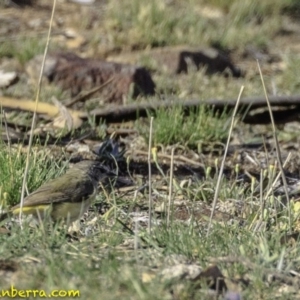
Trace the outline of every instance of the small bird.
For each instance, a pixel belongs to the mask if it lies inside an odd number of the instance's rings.
[[[38,218],[44,219],[47,215],[54,221],[65,220],[68,222],[72,222],[78,219],[86,212],[98,190],[99,182],[100,182],[105,186],[107,186],[116,179],[116,175],[100,162],[94,161],[81,161],[76,164],[63,175],[48,182],[43,185],[35,191],[27,196],[24,200],[22,212],[27,215],[31,214]],[[0,221],[8,218],[10,214],[18,215],[21,209],[19,204],[12,207],[9,212],[0,215]]]

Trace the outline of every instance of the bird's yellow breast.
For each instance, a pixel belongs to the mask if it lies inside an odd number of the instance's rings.
[[[44,205],[28,206],[24,206],[22,210],[25,215],[29,215],[30,214],[37,218],[45,219],[45,217],[50,216],[52,220],[56,221],[61,220],[66,220],[72,222],[80,218],[89,207],[91,203],[91,199],[80,202],[69,202],[55,203]],[[12,214],[16,215],[20,213],[20,207],[13,209]]]
[[[31,214],[38,218],[39,217],[41,217],[43,220],[46,215],[50,216],[52,209],[52,205],[46,204],[46,205],[28,206],[23,206],[22,211],[25,215],[29,215]],[[20,212],[21,208],[19,207],[16,208],[12,210],[12,212],[14,215],[18,215]]]
[[[80,202],[65,202],[54,205],[53,206],[51,214],[51,218],[56,221],[59,220],[63,219],[72,222],[80,218],[88,209],[91,203],[91,199],[90,199]]]

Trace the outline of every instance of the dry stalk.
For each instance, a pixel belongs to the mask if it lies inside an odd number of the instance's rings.
[[[148,230],[150,235],[151,235],[151,231],[152,213],[152,181],[151,162],[151,148],[152,144],[153,128],[153,117],[151,117],[150,122],[150,132],[149,137],[148,156],[148,167],[149,193],[149,215]]]
[[[213,204],[212,208],[209,222],[207,232],[207,237],[208,237],[210,230],[214,213],[216,207],[217,201],[219,194],[221,182],[222,179],[225,162],[228,150],[231,137],[234,124],[235,118],[240,101],[244,88],[244,86],[242,86],[235,105],[231,121],[231,125],[230,125],[228,137],[225,149],[224,154],[218,176],[215,193],[214,196]]]
[[[3,116],[5,127],[6,134],[7,138],[9,154],[9,160],[10,168],[11,180],[13,180],[13,174],[12,157],[11,146],[11,142],[8,130],[6,115],[6,113],[4,109],[3,111]]]
[[[42,81],[42,77],[43,75],[45,62],[49,46],[51,33],[52,29],[54,16],[56,5],[56,0],[53,0],[53,6],[51,16],[48,33],[47,39],[42,62],[41,70],[38,82],[38,87],[35,102],[35,107],[33,115],[29,140],[27,151],[26,163],[24,173],[22,185],[20,204],[20,211],[19,216],[21,228],[22,228],[22,211],[24,203],[24,197],[27,178],[29,168],[29,164],[30,160],[29,160],[33,139],[34,130],[36,123],[36,119],[37,113],[36,113],[39,101]]]
[[[266,89],[262,73],[259,62],[257,59],[257,63],[263,88],[270,116],[272,127],[273,135],[275,142],[276,153],[277,159],[279,166],[284,188],[286,198],[287,202],[288,213],[289,225],[289,229],[291,232],[292,226],[291,217],[291,213],[289,197],[286,178],[284,172],[283,165],[281,157],[281,154],[277,137],[274,119],[270,103]]]
[[[167,225],[169,228],[170,222],[171,204],[172,200],[173,181],[174,171],[174,148],[172,148],[171,155],[171,159],[170,176],[170,180],[169,187],[168,206],[167,221]]]

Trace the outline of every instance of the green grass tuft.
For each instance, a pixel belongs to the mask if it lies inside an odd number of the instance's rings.
[[[187,116],[181,107],[175,107],[168,109],[159,109],[153,123],[153,140],[155,144],[159,144],[168,145],[178,143],[184,146],[188,146],[192,148],[199,148],[202,144],[211,143],[218,141],[224,141],[227,137],[229,126],[230,125],[228,121],[229,115],[225,112],[218,116],[216,114],[213,110],[203,105],[193,111]],[[145,126],[140,129],[147,141],[148,139],[149,129]]]
[[[0,205],[16,205],[20,200],[20,196],[26,160],[26,154],[21,147],[9,149],[5,144],[1,144],[0,157],[1,172],[0,173]],[[49,157],[46,151],[34,149],[30,156],[30,165],[27,183],[27,187],[29,192],[33,191],[46,181],[57,176],[63,172],[65,168],[62,168],[62,164]]]

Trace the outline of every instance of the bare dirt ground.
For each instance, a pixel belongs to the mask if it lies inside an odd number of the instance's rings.
[[[164,81],[166,76],[162,67],[169,57],[175,57],[172,53],[180,51],[178,47],[162,47],[150,51],[130,41],[132,36],[128,35],[128,42],[122,46],[118,45],[107,28],[106,16],[108,3],[104,1],[97,1],[92,5],[82,5],[63,1],[59,1],[56,8],[52,30],[50,53],[73,53],[83,58],[111,61],[121,63],[141,64],[146,53],[159,57],[160,65],[153,66],[152,74],[154,82],[161,89],[162,85],[159,81]],[[2,41],[7,45],[7,56],[3,55],[1,59],[1,70],[18,72],[19,82],[3,90],[4,95],[20,98],[33,99],[37,80],[42,60],[27,62],[43,51],[43,44],[48,31],[52,7],[48,1],[38,1],[33,5],[23,6],[13,5],[9,8],[2,8],[0,17],[1,27],[0,32]],[[209,85],[206,98],[212,97],[230,99],[241,85],[246,85],[246,95],[252,96],[264,94],[254,89],[260,82],[256,59],[260,62],[269,93],[275,94],[282,80],[287,80],[281,75],[290,67],[285,59],[286,55],[297,55],[300,48],[300,23],[292,16],[284,15],[281,20],[282,24],[281,28],[269,42],[267,46],[260,47],[252,45],[237,47],[232,49],[228,52],[233,64],[243,72],[244,78],[231,77],[224,82],[218,77],[209,79],[217,85],[227,85],[214,93]],[[228,157],[226,161],[226,174],[231,178],[235,166],[239,165],[242,173],[247,173],[259,178],[260,171],[276,161],[274,142],[269,125],[243,125],[234,131]],[[206,166],[212,166],[215,170],[215,161],[223,152],[225,144],[205,143],[201,144],[202,153],[183,147],[176,150],[175,164],[177,164],[176,175],[193,174],[194,171],[186,172],[181,168],[187,163],[191,169],[196,167],[199,179],[204,175]],[[126,146],[128,156],[137,161],[147,162],[147,145],[145,141],[140,142],[140,136],[133,121],[121,124],[109,123],[102,134],[108,134],[116,131]],[[299,175],[299,157],[298,148],[299,138],[294,132],[298,126],[297,122],[280,125],[287,129],[280,133],[280,138],[283,161],[291,152],[291,157],[286,167],[289,177],[297,179]],[[173,83],[167,81],[167,86],[178,85],[185,99],[200,96],[187,85],[193,75],[172,74],[170,79],[174,79]],[[68,90],[57,91],[55,85],[49,85],[45,80],[45,90],[44,101],[49,102],[52,93],[59,95],[63,104],[68,103],[70,96]],[[83,101],[75,104],[72,108],[80,110],[118,105],[113,103],[107,104],[100,95],[100,99],[92,100],[87,104]],[[8,110],[8,121],[12,124],[16,123],[21,126],[29,126],[28,114]],[[170,147],[163,146],[159,151],[159,161],[168,168],[170,161]],[[80,140],[87,143],[94,134],[89,128],[89,138]],[[281,89],[280,94],[289,95],[292,91]],[[147,176],[146,167],[139,167],[139,171],[144,170],[142,175]],[[253,86],[247,92],[247,82],[254,82]],[[209,78],[204,75],[200,80],[200,85]],[[171,61],[166,64],[174,68],[177,63]],[[261,115],[260,121],[264,122],[265,115]],[[182,45],[183,49],[191,47]],[[268,156],[265,152],[266,146],[268,150]],[[231,86],[233,86],[233,91],[229,92]],[[64,144],[68,142],[67,135]],[[145,66],[149,68],[149,61]],[[22,134],[26,132],[23,127]],[[58,80],[64,80],[63,76]]]
[[[115,115],[123,109],[132,105],[182,100],[183,104],[192,99],[206,99],[229,100],[236,99],[241,86],[245,86],[244,97],[264,97],[257,61],[259,61],[269,95],[299,95],[299,79],[300,23],[296,13],[281,13],[279,30],[264,39],[225,47],[216,41],[211,43],[204,38],[193,44],[178,44],[166,35],[166,41],[149,43],[135,28],[125,31],[109,13],[113,1],[96,1],[91,5],[84,5],[67,1],[58,1],[53,22],[49,53],[43,80],[34,147],[56,160],[74,159],[89,154],[100,141],[113,134],[125,149],[126,163],[120,165],[120,171],[133,179],[137,185],[121,198],[121,212],[129,212],[124,222],[133,230],[136,217],[143,219],[148,209],[147,198],[149,184],[148,155],[149,119],[146,113],[141,117],[135,112],[126,119],[114,119]],[[193,114],[193,109],[186,109],[183,115],[182,134],[171,131],[182,115],[173,110],[174,115],[165,115],[165,122],[155,128],[156,133],[169,131],[164,136],[154,135],[152,163],[152,171],[154,211],[158,220],[163,220],[170,179],[171,154],[174,149],[174,220],[190,225],[195,219],[200,233],[195,239],[205,236],[201,230],[207,226],[212,209],[212,203],[230,122],[230,113],[223,120],[218,110],[212,119],[207,110],[201,113],[209,124],[214,118],[224,123],[214,123],[226,132],[222,135],[201,125],[200,129],[191,125],[190,134],[184,135],[184,129]],[[274,138],[269,120],[269,110],[264,106],[244,114],[240,113],[233,129],[224,170],[224,182],[214,216],[214,221],[224,227],[230,222],[254,231],[260,226],[268,230],[279,220],[278,231],[286,229],[276,206],[268,211],[272,217],[258,225],[257,218],[263,218],[260,189],[266,195],[279,171]],[[0,102],[5,111],[3,123],[2,140],[16,148],[21,144],[22,152],[26,152],[39,72],[49,26],[52,7],[50,2],[40,0],[31,5],[0,7],[0,72],[14,72],[16,77],[0,90]],[[282,159],[289,187],[289,191],[296,201],[299,196],[300,161],[299,152],[299,104],[285,105],[283,99],[283,105],[273,107]],[[200,16],[210,21],[214,18],[226,18],[226,13],[217,9],[211,10],[209,5],[199,7],[194,5]],[[114,198],[104,205],[96,203],[96,213],[107,214],[115,207]],[[280,179],[273,190],[273,196],[281,196],[283,201],[279,206],[285,206],[285,193]],[[242,34],[250,34],[262,22],[258,17]],[[95,208],[84,218],[94,225]],[[293,220],[293,233],[299,232],[298,215]],[[190,138],[196,131],[207,130],[202,137]],[[158,125],[161,112],[157,109],[153,113],[156,117],[153,122]],[[190,251],[201,257],[201,246]],[[166,5],[185,5],[180,1],[170,1]],[[253,270],[255,264],[247,261],[243,264]],[[143,21],[143,16],[149,12],[146,6],[139,17]],[[110,119],[100,112],[111,110]],[[134,192],[137,187],[141,188],[136,200]],[[209,47],[214,49],[204,53],[200,49]],[[147,222],[141,221],[141,228],[147,228]],[[106,71],[99,71],[104,60]],[[158,246],[164,248],[164,237]],[[71,242],[77,242],[77,237],[71,237]],[[123,195],[123,191],[116,191],[117,195]],[[140,89],[134,88],[138,81]],[[180,29],[173,33],[180,35]],[[285,277],[282,281],[288,284]]]

